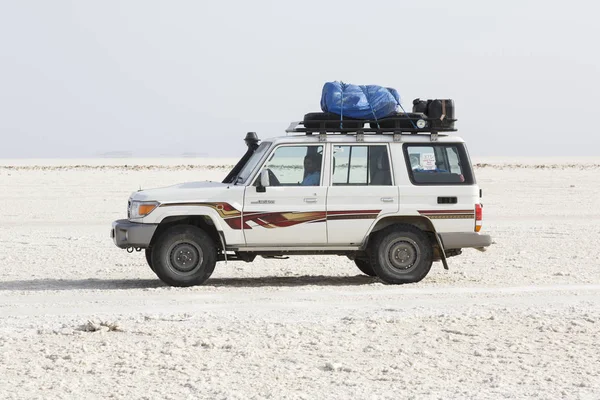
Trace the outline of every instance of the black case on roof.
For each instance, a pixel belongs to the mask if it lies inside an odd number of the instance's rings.
[[[413,113],[424,113],[431,122],[431,128],[454,128],[455,114],[455,107],[453,99],[436,99],[422,100],[418,98],[413,101]]]

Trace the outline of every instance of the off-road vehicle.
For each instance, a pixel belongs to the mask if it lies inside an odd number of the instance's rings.
[[[482,226],[481,192],[476,182],[465,143],[461,138],[450,134],[454,130],[454,120],[442,122],[429,120],[424,114],[410,114],[375,121],[332,121],[311,113],[304,121],[292,124],[287,131],[288,135],[260,141],[255,133],[248,133],[245,138],[248,150],[222,182],[190,182],[169,187],[134,192],[128,200],[128,218],[113,222],[111,236],[117,246],[124,249],[144,251],[150,267],[163,282],[175,286],[202,285],[211,275],[217,262],[239,260],[251,263],[256,257],[275,258],[297,255],[340,255],[352,259],[363,273],[393,284],[418,282],[427,275],[434,261],[440,261],[447,268],[446,258],[460,254],[463,248],[484,249],[491,244],[491,236],[480,233]]]

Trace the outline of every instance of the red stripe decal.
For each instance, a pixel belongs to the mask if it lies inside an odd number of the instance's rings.
[[[470,213],[474,213],[474,209],[470,210],[418,210],[419,213],[424,214],[445,214]]]

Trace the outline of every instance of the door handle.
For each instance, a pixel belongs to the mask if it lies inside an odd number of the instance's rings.
[[[304,198],[304,202],[309,203],[315,203],[317,202],[317,198]]]
[[[394,199],[390,197],[382,197],[381,200],[382,202],[389,203],[394,201]]]

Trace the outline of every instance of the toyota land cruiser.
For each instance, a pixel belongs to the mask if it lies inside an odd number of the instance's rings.
[[[441,129],[428,128],[430,121],[417,120],[407,129],[391,120],[386,130],[377,123],[373,129],[353,121],[352,129],[332,128],[329,121],[301,122],[292,124],[287,132],[296,134],[259,141],[255,133],[248,133],[245,140],[249,150],[222,182],[190,182],[164,188],[133,192],[128,203],[128,218],[113,222],[111,236],[118,247],[130,250],[144,250],[149,266],[163,282],[174,286],[189,286],[202,284],[210,277],[218,261],[253,261],[257,256],[272,257],[297,255],[330,254],[349,257],[363,273],[393,284],[418,282],[427,275],[434,261],[441,261],[447,270],[447,257],[460,255],[463,248],[484,249],[491,244],[491,236],[481,233],[482,217],[481,192],[477,184],[464,140]]]

